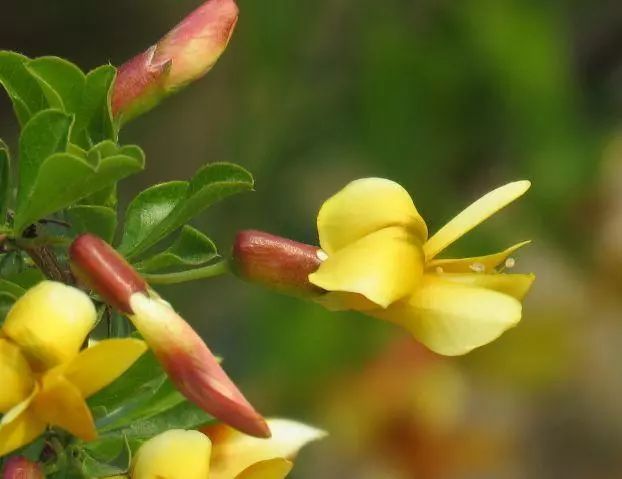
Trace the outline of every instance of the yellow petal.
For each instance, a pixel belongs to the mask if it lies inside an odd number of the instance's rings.
[[[464,354],[477,347],[487,344],[518,323],[521,317],[521,303],[511,296],[487,289],[459,284],[437,278],[431,275],[425,275],[423,285],[409,299],[396,304],[386,310],[374,312],[375,316],[395,322],[409,329],[416,338],[434,352],[446,355],[457,355]]]
[[[463,274],[459,273],[442,273],[438,277],[447,281],[493,290],[513,297],[521,301],[528,292],[535,278],[534,274],[503,274],[467,273]]]
[[[259,462],[249,467],[237,476],[236,479],[284,479],[291,470],[293,466],[292,462],[282,458],[273,459]]]
[[[87,441],[94,440],[97,436],[93,417],[83,397],[77,387],[72,384],[54,369],[46,374],[42,379],[42,388],[33,401],[33,408],[37,416],[46,423],[60,427],[83,440]]]
[[[492,191],[480,198],[469,206],[446,224],[426,242],[423,246],[427,260],[430,260],[440,252],[452,243],[495,213],[515,200],[522,195],[530,188],[530,181],[523,180],[507,184]]]
[[[210,465],[210,479],[229,479],[234,478],[250,467],[257,463],[277,458],[286,459],[292,459],[305,444],[323,438],[326,433],[310,426],[284,419],[269,419],[268,424],[272,433],[272,437],[268,439],[260,439],[245,435],[221,423],[203,430],[212,439],[212,457]]]
[[[19,298],[10,310],[2,327],[2,332],[21,348],[34,369],[40,371],[48,369],[73,358],[78,352],[86,336],[96,322],[96,312],[93,304],[87,295],[79,289],[52,281],[44,281],[29,290]]]
[[[46,424],[37,417],[34,413],[31,406],[36,391],[25,400],[16,406],[5,415],[0,423],[0,457],[26,445],[31,442],[44,432]]]
[[[423,272],[423,254],[419,241],[403,227],[388,227],[370,234],[358,240],[328,257],[320,266],[316,272],[309,275],[309,282],[328,291],[340,291],[360,294],[382,307],[386,307],[393,302],[410,294],[421,279]]]
[[[5,413],[12,408],[27,398],[34,388],[34,378],[27,362],[17,346],[5,339],[0,339],[0,413]]]
[[[182,430],[168,430],[146,441],[139,449],[133,461],[131,478],[136,479],[203,479],[212,478],[210,473],[208,477],[211,445],[210,441],[205,435],[198,431]]]
[[[516,251],[532,241],[523,241],[512,246],[503,251],[493,254],[476,257],[452,259],[434,259],[426,264],[427,271],[435,272],[440,267],[444,273],[470,273],[474,271],[474,267],[480,266],[483,272],[491,272],[497,267],[505,262],[507,258],[511,256]]]
[[[336,291],[334,292],[329,292],[313,298],[314,301],[331,311],[343,311],[347,310],[364,311],[374,310],[378,308],[379,305],[369,300],[360,294],[354,293]]]
[[[397,183],[386,179],[378,178],[366,178],[353,181],[323,204],[319,212],[317,222],[320,244],[326,253],[331,254],[367,235],[386,227],[400,225],[408,229],[422,242],[427,238],[427,226],[417,211],[411,198],[407,191]]]
[[[83,397],[88,397],[112,382],[127,370],[147,349],[146,344],[141,340],[129,338],[113,339],[104,340],[80,352],[78,356],[72,360],[63,372],[66,379],[79,389]]]

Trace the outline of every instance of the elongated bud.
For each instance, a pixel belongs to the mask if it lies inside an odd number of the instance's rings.
[[[150,347],[178,390],[199,407],[230,425],[250,435],[261,437],[270,437],[270,431],[265,421],[254,409],[227,375],[205,343],[189,324],[174,311],[170,305],[158,297],[146,284],[139,275],[112,247],[102,240],[91,235],[83,235],[75,240],[69,251],[72,267],[78,277],[94,288],[99,294],[129,317]]]
[[[129,302],[131,295],[137,292],[147,293],[148,285],[144,280],[125,259],[113,248],[100,238],[93,235],[85,234],[76,238],[70,247],[69,252],[71,263],[71,269],[78,280],[97,292],[106,302],[122,313],[128,314],[132,312]]]
[[[46,370],[71,359],[78,353],[86,336],[93,327],[96,320],[95,308],[89,297],[79,289],[52,281],[43,281],[29,290],[17,300],[8,313],[1,329],[2,333],[18,346],[34,370],[41,371]]]
[[[170,93],[201,77],[209,71],[226,48],[238,18],[238,9],[234,0],[209,0],[188,16],[155,45],[128,61],[119,68],[112,95],[112,108],[114,116],[124,122],[150,109]]]
[[[20,456],[15,456],[10,458],[5,463],[2,478],[5,479],[44,479],[44,477],[41,466],[37,463],[30,461],[24,457]]]
[[[306,297],[316,297],[325,292],[308,281],[308,275],[316,271],[322,262],[323,251],[316,246],[308,245],[260,231],[254,230],[246,230],[238,233],[233,246],[233,260],[234,270],[238,276],[250,282],[261,284],[270,288],[290,295]]]

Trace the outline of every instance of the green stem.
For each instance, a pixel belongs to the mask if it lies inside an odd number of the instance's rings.
[[[143,278],[148,282],[154,284],[173,284],[208,278],[219,276],[229,272],[228,262],[224,260],[217,263],[203,267],[180,272],[155,274],[142,274]]]

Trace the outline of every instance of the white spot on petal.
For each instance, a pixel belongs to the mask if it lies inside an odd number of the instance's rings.
[[[324,261],[328,259],[328,254],[321,249],[317,249],[316,254],[317,258],[321,261]]]

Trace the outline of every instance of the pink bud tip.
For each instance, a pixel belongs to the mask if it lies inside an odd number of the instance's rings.
[[[118,70],[112,96],[112,109],[114,116],[125,121],[150,109],[168,94],[201,77],[211,69],[227,46],[238,18],[238,8],[234,0],[208,0],[190,14],[152,47],[123,64]]]
[[[249,281],[261,284],[288,294],[299,296],[316,296],[324,292],[309,282],[308,276],[317,270],[322,261],[320,255],[322,251],[318,247],[309,245],[256,230],[246,230],[238,233],[233,246],[233,262],[236,273],[241,277]]]
[[[43,479],[44,477],[41,466],[37,463],[30,461],[24,457],[20,456],[15,456],[8,459],[4,464],[2,479]]]
[[[98,237],[90,234],[85,234],[76,238],[69,248],[69,253],[72,270],[78,279],[97,292],[107,302],[121,312],[128,314],[132,312],[129,302],[131,295],[137,292],[147,292],[147,284],[127,261],[110,245]]]

